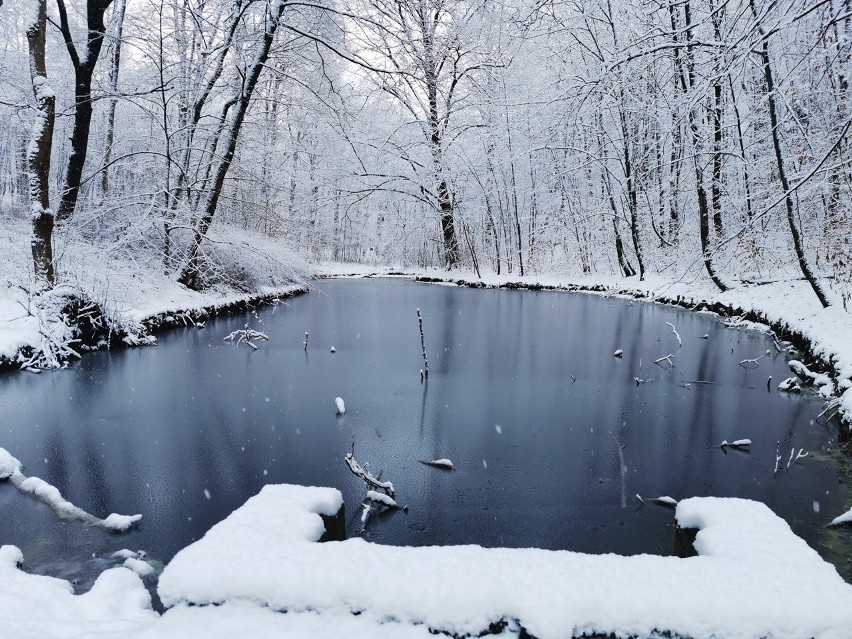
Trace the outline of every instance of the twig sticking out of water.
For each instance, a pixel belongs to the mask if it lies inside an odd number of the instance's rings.
[[[777,442],[775,467],[774,468],[773,475],[777,474],[778,471],[780,467],[781,457],[779,451],[780,446],[780,442]]]
[[[635,496],[635,497],[640,503],[642,507],[643,505],[644,507],[645,503],[642,497],[637,493]]]
[[[424,367],[422,370],[421,380],[424,380],[428,378],[428,362],[427,355],[425,347],[425,341],[422,318],[421,312],[419,308],[417,310],[417,314],[419,325],[421,344],[422,352],[424,363]]]
[[[309,335],[308,332],[305,332],[305,336],[303,344],[305,353],[307,350],[308,343],[308,339]]]
[[[791,449],[790,456],[788,460],[786,468],[789,469],[790,465],[796,462],[800,459],[807,457],[810,453],[800,448],[798,452],[794,458],[795,447]]]
[[[681,337],[673,324],[669,322],[665,323],[670,327],[671,327],[673,333],[678,342],[678,348],[682,347],[682,341]]]

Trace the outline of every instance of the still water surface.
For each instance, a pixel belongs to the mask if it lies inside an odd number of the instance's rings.
[[[84,590],[118,548],[142,549],[164,563],[267,484],[284,482],[339,487],[346,501],[348,531],[379,543],[416,545],[477,543],[486,546],[535,547],[593,552],[672,554],[672,511],[649,504],[641,508],[636,497],[712,495],[745,497],[765,502],[849,578],[848,534],[825,531],[823,524],[850,506],[850,494],[836,467],[820,453],[835,434],[815,422],[820,403],[776,392],[775,385],[788,374],[786,362],[762,333],[725,328],[715,317],[666,307],[579,294],[465,289],[395,280],[345,281],[320,281],[312,292],[271,309],[208,321],[203,329],[180,329],[159,336],[159,346],[90,354],[68,370],[39,375],[15,374],[0,378],[0,443],[25,464],[24,472],[54,483],[68,500],[96,515],[143,513],[140,527],[123,536],[57,518],[47,507],[17,492],[8,482],[0,484],[0,544],[13,543],[23,550],[27,569],[75,579]],[[364,490],[342,461],[354,442],[356,458],[395,483],[398,501],[410,509],[371,519],[362,532],[359,517]],[[271,337],[255,352],[221,339],[247,322]],[[776,448],[786,460],[792,446],[810,451],[812,456],[774,475]],[[416,309],[423,312],[430,375],[424,385]],[[715,449],[719,441],[752,438],[751,453]],[[458,471],[442,473],[417,461],[450,457]],[[673,352],[673,367],[654,365],[654,360]],[[334,398],[344,397],[347,413],[336,417]],[[738,362],[762,356],[756,369],[743,368]],[[675,324],[682,339],[681,349],[666,321]],[[308,352],[301,347],[306,330],[310,334]]]

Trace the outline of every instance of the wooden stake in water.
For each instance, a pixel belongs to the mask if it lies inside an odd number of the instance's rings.
[[[420,308],[417,309],[417,314],[419,325],[420,334],[422,351],[424,363],[424,366],[421,377],[424,378],[428,378],[428,364],[427,355],[425,347],[425,340],[424,335],[422,318]]]
[[[303,344],[305,352],[307,350],[308,342],[308,332],[305,333],[305,338]]]

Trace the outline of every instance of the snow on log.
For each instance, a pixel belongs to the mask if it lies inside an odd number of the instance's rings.
[[[20,472],[21,467],[21,463],[15,458],[4,448],[0,448],[0,480],[4,480],[9,478],[14,474]]]
[[[850,510],[832,520],[828,525],[829,527],[852,525],[852,508]]]
[[[346,413],[344,400],[340,397],[335,397],[335,403],[338,416],[339,415],[344,415]]]
[[[678,504],[678,501],[673,498],[669,496],[659,496],[661,497],[654,498],[653,502],[659,505],[671,508],[675,508]]]
[[[434,460],[418,460],[421,464],[432,467],[445,470],[455,470],[454,464],[451,460],[444,458],[440,459]]]
[[[8,479],[20,491],[42,501],[52,509],[57,516],[66,519],[75,519],[94,526],[118,532],[124,532],[141,519],[142,515],[138,514],[132,516],[112,514],[105,519],[100,519],[81,509],[63,498],[60,491],[56,487],[37,477],[28,477],[21,472],[21,463],[6,450],[0,447],[0,480]]]
[[[386,494],[372,490],[368,490],[366,496],[366,500],[379,504],[388,508],[401,508],[394,499]]]
[[[725,448],[729,446],[736,448],[745,448],[751,446],[752,442],[750,439],[739,439],[732,442],[728,442],[727,440],[723,440],[716,448]]]
[[[383,491],[393,498],[394,495],[394,487],[391,481],[381,481],[375,477],[366,469],[361,466],[354,457],[353,452],[345,454],[345,461],[352,473],[364,481],[367,486]]]

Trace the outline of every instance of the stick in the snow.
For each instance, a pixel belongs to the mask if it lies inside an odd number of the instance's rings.
[[[425,341],[422,318],[420,308],[417,309],[417,314],[419,325],[422,352],[424,364],[422,379],[428,379],[428,362],[427,355],[425,347]]]

